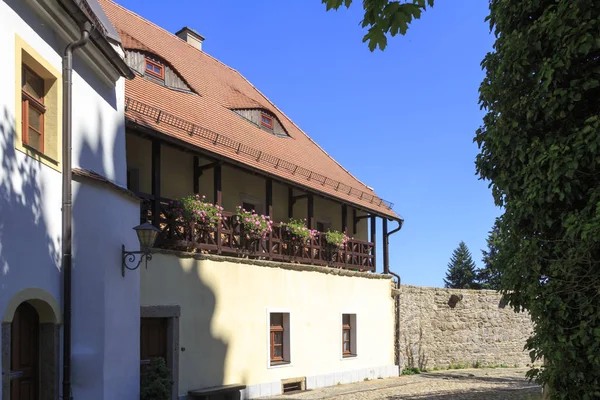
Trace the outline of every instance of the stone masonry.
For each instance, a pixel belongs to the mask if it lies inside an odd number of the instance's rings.
[[[503,304],[502,295],[494,291],[484,290],[464,290],[420,287],[401,285],[400,290],[394,292],[399,296],[400,318],[400,332],[399,343],[401,368],[416,367],[423,369],[446,368],[452,365],[464,367],[485,366],[524,366],[530,363],[529,355],[524,349],[525,342],[532,332],[532,323],[527,313],[515,313],[512,308]]]

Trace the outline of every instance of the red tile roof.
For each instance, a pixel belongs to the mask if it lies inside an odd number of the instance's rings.
[[[99,0],[102,7],[119,32],[125,48],[144,50],[153,53],[166,60],[188,83],[198,95],[169,89],[139,76],[125,83],[126,97],[129,103],[126,113],[127,118],[162,133],[273,175],[371,211],[396,219],[397,214],[367,186],[357,179],[326,153],[282,112],[238,72],[165,30],[109,0]],[[275,136],[255,126],[232,111],[239,108],[259,108],[271,111],[281,122],[291,137],[287,139]],[[157,120],[158,109],[165,113]]]

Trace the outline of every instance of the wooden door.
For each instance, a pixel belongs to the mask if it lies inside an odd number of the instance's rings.
[[[141,361],[141,372],[143,373],[146,365],[148,365],[151,359],[160,357],[167,361],[167,318],[141,318],[141,327],[140,331],[141,335],[140,342],[141,347],[140,351]]]
[[[28,303],[22,303],[16,310],[11,327],[11,347],[10,400],[37,400],[39,397],[38,387],[39,371],[39,317],[34,307]]]

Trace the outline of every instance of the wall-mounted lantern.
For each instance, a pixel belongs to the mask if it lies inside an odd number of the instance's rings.
[[[122,247],[122,276],[125,277],[125,270],[136,270],[144,259],[146,262],[146,269],[147,267],[147,262],[152,259],[151,248],[153,247],[158,235],[161,231],[160,229],[149,223],[145,223],[133,228],[136,232],[140,246],[140,251],[126,251],[124,244]],[[139,254],[139,262],[135,263],[137,254]]]

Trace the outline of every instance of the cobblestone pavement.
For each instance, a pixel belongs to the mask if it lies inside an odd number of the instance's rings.
[[[437,371],[416,375],[363,382],[337,386],[281,396],[269,397],[270,400],[278,399],[285,400],[297,399],[366,400],[382,399],[387,400],[469,400],[473,399],[508,400],[541,400],[541,388],[525,379],[525,373],[528,369],[502,368],[496,369],[480,369],[441,371]]]

